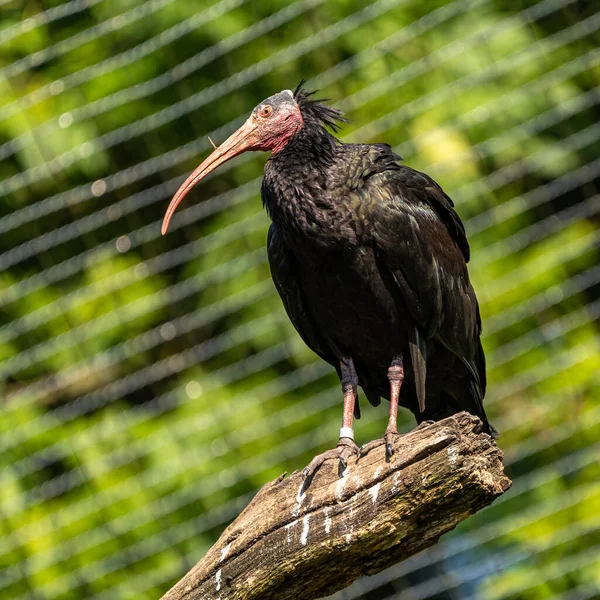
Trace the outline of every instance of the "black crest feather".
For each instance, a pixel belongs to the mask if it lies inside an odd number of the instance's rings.
[[[302,87],[306,81],[303,79],[297,87],[294,93],[294,98],[300,109],[303,114],[310,116],[324,124],[335,132],[339,131],[341,123],[347,123],[348,121],[340,110],[331,107],[322,103],[330,100],[326,98],[320,99],[310,99],[318,90],[312,91],[308,91]]]

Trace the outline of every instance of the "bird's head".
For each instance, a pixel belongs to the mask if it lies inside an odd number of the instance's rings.
[[[283,149],[294,135],[303,129],[305,122],[323,124],[335,129],[338,121],[344,120],[339,111],[309,99],[314,92],[308,92],[302,88],[302,81],[294,93],[287,89],[268,98],[255,107],[247,121],[203,161],[183,183],[172,198],[163,220],[162,233],[166,233],[170,221],[177,207],[190,190],[207,175],[225,162],[246,151],[269,151],[276,153]]]

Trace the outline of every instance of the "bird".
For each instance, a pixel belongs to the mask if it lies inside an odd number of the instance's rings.
[[[273,282],[292,324],[308,347],[336,370],[342,387],[343,413],[337,446],[313,458],[302,474],[309,480],[326,460],[336,458],[342,475],[351,456],[361,457],[384,444],[386,461],[390,462],[398,434],[397,421],[398,405],[411,410],[420,428],[464,410],[481,418],[484,432],[496,437],[497,433],[489,423],[483,405],[486,388],[485,357],[481,342],[482,326],[478,302],[466,268],[471,254],[465,229],[451,199],[431,177],[407,166],[387,143],[344,143],[335,135],[347,121],[342,112],[306,89],[304,79],[293,92],[289,89],[275,94],[255,106],[246,122],[194,170],[173,196],[163,219],[163,235],[179,203],[197,183],[222,164],[245,151],[270,151],[261,187],[261,200],[271,220],[267,238],[267,252]],[[358,447],[354,440],[354,418],[360,418],[359,385],[370,404],[377,407],[383,398],[389,400],[389,421],[383,437]]]

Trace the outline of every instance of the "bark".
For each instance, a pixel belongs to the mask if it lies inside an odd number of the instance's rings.
[[[343,477],[339,478],[337,461],[330,460],[324,464],[305,490],[301,474],[284,475],[265,485],[198,564],[164,596],[162,600],[229,600],[321,598],[351,584],[357,577],[376,573],[429,547],[468,516],[488,505],[511,486],[511,482],[503,473],[502,454],[492,439],[481,431],[481,422],[475,416],[463,412],[429,426],[418,428],[397,439],[391,462],[385,462],[383,445],[359,460],[351,459]]]

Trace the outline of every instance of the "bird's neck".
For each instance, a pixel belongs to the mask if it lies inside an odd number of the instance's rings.
[[[288,140],[285,145],[274,152],[269,160],[274,169],[283,172],[285,176],[304,177],[309,173],[320,180],[326,180],[328,170],[335,160],[336,148],[341,143],[323,127],[319,125],[302,129]]]
[[[293,239],[299,243],[307,243],[319,246],[334,244],[339,224],[339,207],[330,191],[331,172],[336,160],[336,153],[341,143],[321,127],[317,131],[300,132],[279,152],[271,156],[266,166],[262,189],[262,199],[268,213],[274,223],[286,238]]]

